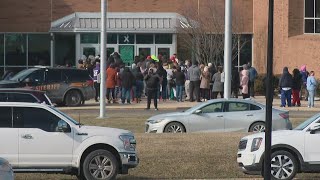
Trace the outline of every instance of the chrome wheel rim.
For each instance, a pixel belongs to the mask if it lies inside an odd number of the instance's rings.
[[[265,126],[263,125],[255,125],[253,128],[253,132],[257,133],[260,132],[265,132]]]
[[[97,179],[106,179],[112,174],[113,168],[114,168],[112,163],[110,159],[109,158],[105,156],[100,155],[95,157],[90,161],[89,166],[89,171],[92,176]]]
[[[273,158],[271,161],[271,173],[275,178],[280,179],[286,179],[292,175],[293,173],[294,167],[295,169],[293,161],[287,156],[285,155],[278,155],[274,157]]]
[[[77,93],[73,93],[68,97],[68,101],[70,104],[68,105],[76,105],[80,103],[81,99],[80,95]]]
[[[171,133],[182,133],[183,132],[181,127],[178,125],[171,125],[170,127],[169,125],[168,132]]]

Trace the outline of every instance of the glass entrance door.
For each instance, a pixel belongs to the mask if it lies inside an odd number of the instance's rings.
[[[134,45],[119,45],[119,51],[122,61],[126,64],[124,65],[129,66],[133,63],[134,59]]]
[[[100,50],[99,49],[100,46],[97,44],[85,44],[81,45],[81,55],[85,55],[88,59],[89,55],[93,55],[94,56],[98,55]]]
[[[173,53],[172,51],[172,47],[168,46],[156,46],[156,52],[159,57],[160,54],[163,58],[168,60]]]
[[[139,58],[144,60],[145,58],[146,60],[147,56],[156,55],[154,50],[154,48],[155,50],[154,45],[137,45],[136,51],[136,55],[140,57]]]

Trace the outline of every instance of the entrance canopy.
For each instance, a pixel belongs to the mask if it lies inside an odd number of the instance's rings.
[[[176,33],[177,29],[176,28],[184,24],[182,16],[176,13],[152,13],[146,12],[132,13],[112,12],[107,14],[107,32],[111,32],[140,33]],[[101,17],[101,13],[80,12],[76,12],[55,21],[51,23],[51,27],[50,32],[100,32]]]

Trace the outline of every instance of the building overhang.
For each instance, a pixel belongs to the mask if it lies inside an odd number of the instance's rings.
[[[112,12],[107,14],[107,19],[106,26],[107,32],[112,33],[122,33],[120,32],[129,33],[177,33],[177,28],[180,28],[182,25],[185,26],[185,22],[184,18],[180,15],[176,13],[154,13],[146,12],[132,13]],[[101,13],[89,12],[76,12],[55,21],[51,23],[51,27],[50,32],[100,32],[101,20]]]

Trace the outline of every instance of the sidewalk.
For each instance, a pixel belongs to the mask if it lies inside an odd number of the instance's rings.
[[[159,110],[164,109],[178,109],[176,110],[189,108],[199,103],[197,102],[192,102],[186,101],[182,102],[178,102],[170,100],[165,101],[159,100],[158,105]],[[313,108],[308,108],[307,105],[307,101],[301,101],[301,107],[286,107],[284,108],[280,107],[280,99],[277,98],[273,100],[273,107],[279,109],[291,110],[298,111],[316,111],[320,112],[320,101],[315,101],[315,107]],[[132,102],[132,104],[120,104],[122,103],[116,104],[106,104],[106,108],[109,109],[142,109],[146,108],[146,98],[143,98],[141,102],[142,103],[138,103]],[[95,109],[100,109],[99,105],[100,106],[99,102],[95,102],[94,100],[90,100],[85,102],[85,105],[77,107],[59,107],[59,109],[78,110]],[[266,101],[264,96],[258,96],[252,99],[252,100],[256,101],[260,103],[265,104],[265,100]],[[153,102],[152,100],[151,107],[152,109],[153,107]]]

